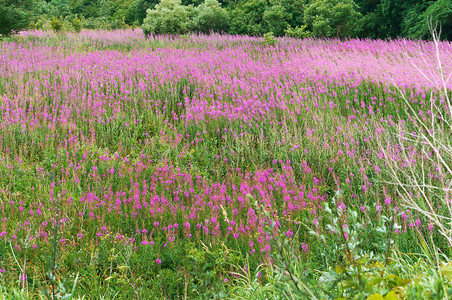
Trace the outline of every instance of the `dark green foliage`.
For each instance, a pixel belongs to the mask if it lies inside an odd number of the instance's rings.
[[[197,8],[197,15],[194,21],[198,30],[204,33],[208,33],[211,31],[218,32],[227,31],[229,24],[229,16],[226,10],[222,8],[217,0],[207,0]]]
[[[291,19],[291,15],[280,3],[275,5],[271,6],[264,12],[263,17],[263,21],[269,31],[273,32],[277,36],[283,36],[286,29],[289,25],[288,21]]]
[[[439,0],[432,3],[428,6],[424,4],[420,4],[409,9],[404,20],[404,27],[402,27],[402,35],[412,38],[428,39],[431,36],[430,31],[430,26],[437,27],[441,27],[441,38],[448,40],[452,40],[452,1],[448,0]]]
[[[438,0],[428,7],[428,9],[424,12],[423,17],[423,21],[425,24],[425,19],[434,21],[432,25],[441,24],[442,35],[441,37],[448,40],[452,40],[452,2],[449,0]]]
[[[364,15],[375,10],[378,5],[381,1],[382,0],[355,0],[355,2],[358,6],[359,8],[359,12]]]
[[[147,15],[147,11],[151,9],[151,16],[143,27],[146,35],[152,32],[162,34],[181,34],[189,32],[222,32],[230,34],[251,35],[261,36],[269,32],[278,37],[286,35],[301,38],[311,36],[322,37],[398,38],[429,39],[431,28],[441,28],[441,39],[452,40],[452,1],[448,0],[285,0],[182,0],[171,13],[164,9],[165,4],[157,10],[158,0],[20,0],[0,0],[0,34],[4,36],[28,27],[39,29],[49,29],[51,17],[62,18],[67,22],[62,29],[78,31],[82,28],[99,29],[114,29],[129,26],[141,26]],[[71,22],[75,14],[81,21],[74,26]]]
[[[394,38],[400,35],[401,25],[400,19],[401,21],[407,8],[414,4],[417,1],[391,0],[382,0],[380,6],[380,10],[383,17],[382,22],[380,26],[380,31],[387,36]]]
[[[273,32],[277,36],[289,35],[289,36],[302,38],[306,36],[306,27],[303,20],[305,7],[307,1],[303,0],[283,0],[281,1],[270,1],[271,6],[265,11],[263,18],[268,30]]]
[[[264,27],[263,20],[263,16],[267,8],[269,3],[265,0],[245,0],[237,2],[230,10],[231,21],[230,34],[237,34],[261,35],[267,32]]]
[[[352,0],[318,0],[314,1],[311,1],[304,11],[304,22],[315,37],[352,37],[355,33],[355,29],[361,15],[357,10],[357,4]]]
[[[285,11],[290,13],[290,17],[287,21],[291,27],[294,27],[301,26],[305,23],[303,22],[304,10],[306,3],[307,5],[307,0],[279,0],[278,3],[283,7]],[[272,0],[271,3],[273,3]]]
[[[0,36],[6,36],[24,29],[28,26],[32,17],[33,1],[31,0],[0,0]]]
[[[70,7],[73,14],[78,14],[85,17],[86,18],[95,17],[99,17],[100,5],[100,0],[69,0]]]
[[[430,28],[430,24],[434,27],[442,27],[442,33],[441,38],[450,40],[452,35],[451,31],[452,17],[452,2],[448,0],[431,1],[429,0],[411,0],[407,1],[401,0],[356,0],[360,12],[363,16],[359,25],[356,29],[357,33],[360,37],[382,38],[395,38],[400,37],[421,39],[425,39],[431,37]]]
[[[68,0],[53,0],[49,3],[48,7],[49,15],[53,16],[57,18],[64,17],[70,15],[71,11],[70,5]]]
[[[146,17],[146,11],[149,9],[154,9],[155,6],[158,2],[158,0],[134,0],[128,7],[126,13],[125,20],[127,24],[134,24],[141,25],[143,21]]]

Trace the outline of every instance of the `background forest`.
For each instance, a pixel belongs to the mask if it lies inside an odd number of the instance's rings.
[[[382,39],[399,37],[417,39],[429,39],[429,20],[434,24],[442,24],[441,39],[452,40],[452,1],[448,0],[431,1],[427,0],[222,0],[161,0],[122,0],[0,0],[0,34],[7,35],[15,31],[26,28],[77,31],[82,28],[97,29],[114,29],[132,26],[143,26],[145,33],[173,34],[191,32],[222,32],[230,34],[251,35],[259,35],[270,34],[275,36],[310,37],[350,37]]]

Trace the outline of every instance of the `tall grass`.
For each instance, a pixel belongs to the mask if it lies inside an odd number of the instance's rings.
[[[409,130],[406,125],[400,124],[398,130],[393,137],[400,147],[396,153],[386,145],[380,144],[381,149],[384,153],[392,184],[396,186],[403,206],[420,214],[428,224],[429,231],[440,234],[444,243],[424,243],[424,249],[439,268],[439,260],[435,258],[438,250],[443,255],[447,253],[444,249],[452,245],[452,200],[451,196],[452,180],[452,147],[451,142],[452,124],[451,120],[452,112],[450,87],[448,87],[452,73],[447,73],[444,68],[443,61],[441,57],[442,49],[439,39],[439,34],[436,30],[432,30],[433,41],[435,46],[437,65],[435,69],[440,80],[434,81],[424,72],[416,66],[423,77],[437,87],[431,93],[426,104],[429,109],[424,114],[412,105],[404,91],[400,91],[401,97],[405,102],[410,119],[416,124],[414,130]],[[427,241],[431,240],[424,232],[419,231],[420,239]]]

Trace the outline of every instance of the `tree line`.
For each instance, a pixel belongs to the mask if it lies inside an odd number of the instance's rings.
[[[313,36],[317,37],[340,38],[352,37],[381,39],[402,37],[416,39],[425,39],[430,36],[429,24],[441,26],[443,39],[452,40],[452,0],[266,0],[0,0],[0,34],[4,36],[27,28],[44,29],[48,27],[58,30],[64,29],[77,31],[81,28],[105,29],[120,28],[131,26],[141,26],[146,34],[174,34],[192,32],[222,32],[231,34],[252,35],[261,36],[267,34],[278,36],[306,37]]]

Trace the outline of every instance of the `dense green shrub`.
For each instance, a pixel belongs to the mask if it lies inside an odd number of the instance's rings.
[[[263,37],[264,37],[264,44],[267,45],[271,46],[275,45],[276,41],[274,37],[273,32],[269,31],[271,32],[265,33]]]
[[[267,0],[244,0],[238,2],[231,7],[230,14],[231,19],[230,32],[232,34],[241,34],[258,35],[262,35],[268,31],[264,26],[263,21],[262,23],[264,13],[268,6]]]
[[[80,32],[81,30],[81,25],[82,27],[81,21],[76,14],[73,19],[72,17],[71,24],[72,22],[72,26],[75,32]]]
[[[63,24],[63,19],[61,16],[60,18],[52,17],[52,19],[50,23],[52,28],[55,32],[60,32],[62,28]]]
[[[161,2],[155,6],[155,9],[148,9],[146,18],[144,19],[142,27],[144,34],[147,36],[152,33],[157,34],[180,34],[188,32],[192,27],[191,22],[193,14],[193,7],[182,6],[180,0],[161,0]]]
[[[310,32],[307,30],[307,26],[305,25],[301,26],[298,26],[294,28],[290,27],[286,28],[285,33],[288,36],[296,38],[303,38],[308,37],[310,36]]]
[[[267,8],[263,15],[263,21],[269,31],[273,32],[276,36],[280,36],[284,35],[285,30],[289,25],[288,21],[291,17],[291,15],[281,4],[277,4]]]
[[[355,28],[361,15],[357,10],[357,4],[352,0],[315,0],[309,4],[304,12],[304,21],[314,36],[321,37],[349,37],[355,35]]]
[[[90,29],[100,29],[105,28],[107,23],[105,19],[101,18],[88,18],[84,20],[83,25],[85,28]]]
[[[216,0],[207,0],[203,3],[197,7],[197,14],[194,20],[196,28],[200,31],[204,33],[209,33],[210,31],[219,32],[227,32],[229,25],[229,16],[227,11],[221,7],[219,2]]]

